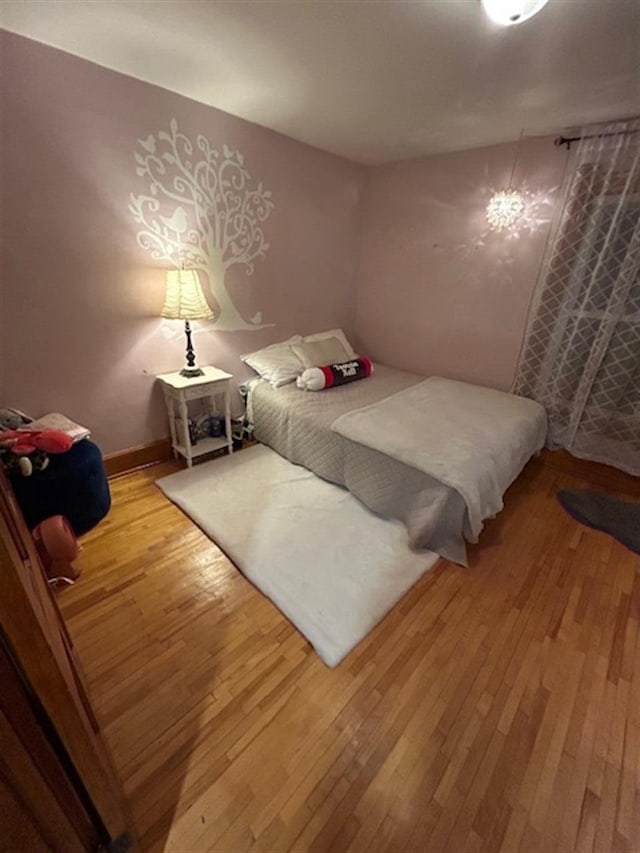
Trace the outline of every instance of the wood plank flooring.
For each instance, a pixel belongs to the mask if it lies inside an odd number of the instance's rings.
[[[415,586],[372,634],[335,670],[326,669],[303,638],[181,511],[166,500],[153,481],[177,467],[172,462],[112,481],[113,507],[108,518],[84,539],[81,581],[58,597],[88,679],[90,693],[133,812],[143,851],[254,853],[373,851],[545,853],[638,853],[639,843],[640,559],[608,537],[578,525],[557,505],[556,489],[582,483],[539,462],[532,462],[507,495],[505,511],[487,526],[468,571],[442,561]]]

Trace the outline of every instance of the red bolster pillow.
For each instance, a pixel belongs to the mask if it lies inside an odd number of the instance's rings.
[[[345,384],[366,378],[373,372],[373,365],[368,357],[358,357],[348,361],[331,365],[309,368],[297,379],[297,386],[304,390],[316,391]]]

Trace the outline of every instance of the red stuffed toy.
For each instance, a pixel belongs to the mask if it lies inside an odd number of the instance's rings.
[[[72,439],[64,432],[57,430],[34,430],[22,429],[0,431],[0,447],[2,447],[2,458],[9,470],[16,469],[24,476],[30,476],[34,470],[43,470],[47,467],[49,460],[47,454],[57,454],[67,452],[73,445]]]

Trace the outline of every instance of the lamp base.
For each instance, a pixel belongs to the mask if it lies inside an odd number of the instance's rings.
[[[186,366],[180,371],[180,375],[186,377],[195,377],[204,375],[204,371],[198,367],[190,367]]]
[[[185,331],[187,343],[186,354],[186,366],[180,371],[180,375],[187,377],[195,377],[204,375],[204,371],[196,365],[195,353],[192,345],[190,324],[188,320],[185,320]]]

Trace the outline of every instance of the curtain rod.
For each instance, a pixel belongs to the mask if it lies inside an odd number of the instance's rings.
[[[580,136],[566,137],[561,135],[554,140],[554,145],[560,147],[566,144],[567,150],[570,150],[571,143],[585,139],[590,139],[604,137],[611,137],[621,135],[625,135],[636,134],[640,132],[640,129],[630,129],[628,130],[624,130],[600,134],[595,134]]]

